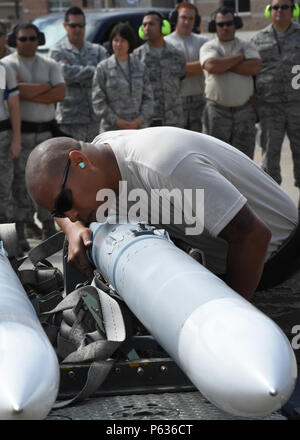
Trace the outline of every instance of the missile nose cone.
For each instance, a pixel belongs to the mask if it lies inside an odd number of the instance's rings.
[[[294,353],[285,335],[274,322],[252,305],[237,299],[224,298],[211,301],[195,310],[185,323],[180,336],[179,351],[181,359],[190,375],[191,380],[208,399],[224,410],[235,415],[244,417],[263,417],[280,408],[286,403],[292,393],[295,386],[297,374],[297,365]],[[196,369],[192,368],[197,365]]]

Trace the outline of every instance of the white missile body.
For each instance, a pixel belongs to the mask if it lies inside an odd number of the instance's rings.
[[[261,417],[267,415],[283,406],[292,394],[297,379],[297,365],[294,353],[286,336],[274,322],[229,287],[220,279],[172,243],[163,230],[154,230],[153,234],[146,231],[132,232],[140,228],[135,224],[114,224],[111,218],[105,224],[93,223],[89,226],[93,232],[92,259],[104,277],[115,289],[131,310],[175,361],[204,396],[218,407],[234,415],[245,417]]]
[[[37,315],[27,296],[23,287],[6,256],[1,242],[0,253],[0,420],[7,420],[30,419],[32,420],[44,419],[52,408],[57,396],[59,384],[59,367],[56,354],[40,323]]]

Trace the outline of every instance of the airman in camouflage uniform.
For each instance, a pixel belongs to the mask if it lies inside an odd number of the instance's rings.
[[[71,137],[85,141],[92,141],[99,132],[99,119],[94,112],[92,104],[92,83],[96,65],[108,56],[106,49],[98,44],[93,44],[84,40],[85,26],[85,17],[83,11],[77,7],[72,7],[66,12],[64,26],[67,32],[68,40],[64,43],[57,45],[50,50],[49,56],[61,64],[66,85],[66,95],[64,101],[57,105],[56,120],[60,131]]]
[[[203,45],[200,50],[200,62],[205,72],[205,92],[207,100],[203,114],[203,132],[230,144],[237,148],[253,159],[255,144],[255,130],[256,114],[251,101],[254,91],[254,82],[252,76],[258,74],[261,62],[258,52],[253,43],[242,40],[235,36],[236,26],[232,11],[224,6],[215,12],[216,31],[216,37]]]
[[[151,120],[153,111],[153,94],[146,66],[137,58],[130,53],[129,58],[130,66],[127,79],[120,69],[122,69],[114,55],[98,64],[94,77],[92,98],[95,112],[100,119],[100,132],[119,129],[116,123],[119,119],[131,121],[138,118],[143,121],[137,128],[144,128],[148,126]]]
[[[161,30],[162,17],[155,12],[146,15],[143,19],[143,31],[148,41],[141,46],[135,49],[134,53],[147,67],[149,74],[153,92],[154,100],[154,109],[152,125],[165,125],[183,127],[184,123],[184,119],[181,98],[181,84],[185,74],[185,63],[184,55],[170,44],[164,40]]]
[[[263,168],[277,183],[281,184],[280,155],[285,134],[289,136],[294,165],[295,186],[300,188],[300,81],[296,74],[300,69],[300,25],[292,22],[292,2],[288,0],[274,0],[271,4],[271,15],[272,23],[254,36],[253,41],[258,49],[262,60],[261,72],[256,76],[256,88],[258,99],[257,109],[261,128],[261,145],[263,152]],[[291,8],[283,9],[272,9],[272,6],[290,4]]]
[[[14,222],[14,210],[13,189],[14,167],[13,158],[18,157],[21,150],[21,120],[19,106],[19,91],[16,76],[11,68],[0,62],[0,76],[6,71],[6,89],[0,89],[0,173],[0,223],[7,223]],[[7,106],[5,100],[5,94],[7,97]]]

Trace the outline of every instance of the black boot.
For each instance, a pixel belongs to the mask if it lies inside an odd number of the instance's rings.
[[[22,222],[16,222],[16,230],[18,241],[19,246],[21,250],[26,252],[30,250],[30,246],[28,242],[25,237],[24,232],[24,223]]]
[[[42,230],[33,222],[26,222],[24,228],[24,232],[26,237],[29,238],[41,240],[42,238]]]
[[[43,222],[42,236],[42,240],[45,240],[55,234],[56,234],[57,230],[56,231],[54,220],[51,219]]]

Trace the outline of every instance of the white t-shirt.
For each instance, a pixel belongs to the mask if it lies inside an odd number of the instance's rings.
[[[205,80],[205,93],[206,97],[220,105],[228,107],[234,107],[244,105],[250,98],[253,94],[254,89],[254,85],[252,76],[248,76],[235,73],[230,70],[220,74],[214,74],[208,73],[204,68]],[[235,55],[240,52],[243,52],[245,59],[260,58],[259,54],[253,43],[241,40],[236,36],[233,41],[223,42],[216,37],[215,39],[209,41],[202,46],[200,50],[200,62],[203,68],[204,62],[210,58],[227,57]]]
[[[1,60],[15,71],[18,81],[29,83],[49,83],[52,87],[65,82],[62,72],[61,66],[54,60],[37,54],[33,57],[28,57],[28,58],[19,56],[17,52],[15,52]],[[21,118],[23,121],[34,122],[48,122],[55,118],[55,103],[47,104],[37,103],[32,101],[20,100],[20,106]]]
[[[9,99],[19,94],[19,91],[16,76],[13,70],[8,66],[4,64],[0,61],[0,69],[5,69],[5,84],[2,84],[7,87],[8,96],[8,100]],[[5,92],[4,94],[4,89],[0,89],[0,122],[9,118],[9,114],[7,106],[5,101],[4,98]],[[4,72],[3,70],[1,70],[0,75]]]
[[[215,273],[225,273],[226,267],[227,243],[217,236],[246,203],[267,226],[273,232],[268,251],[268,258],[290,234],[297,224],[298,214],[295,204],[273,179],[262,170],[248,157],[233,147],[213,137],[187,130],[171,127],[154,127],[145,129],[112,131],[101,134],[94,139],[93,144],[108,143],[115,154],[123,181],[127,181],[127,193],[136,188],[144,189],[148,195],[153,190],[157,191],[164,188],[168,191],[179,189],[183,195],[185,189],[193,190],[193,196],[197,190],[204,189],[204,206],[200,194],[197,200],[193,199],[193,211],[181,225],[172,220],[175,212],[184,211],[183,199],[178,198],[173,201],[170,224],[161,225],[170,235],[181,239],[204,252],[207,267]],[[197,235],[187,235],[186,228],[191,226],[187,221],[197,212],[197,222],[204,231]],[[143,218],[147,223],[151,223],[150,209],[148,209],[148,218]],[[201,216],[201,207],[205,206],[203,220]],[[128,203],[127,211],[133,205]],[[167,194],[165,199],[170,199]]]
[[[209,40],[205,37],[192,33],[188,36],[181,36],[175,32],[174,32],[164,37],[165,40],[170,43],[184,54],[185,59],[187,63],[197,61],[199,61],[199,52],[202,45]],[[184,78],[182,82],[181,94],[182,96],[203,95],[204,98],[204,75],[202,74],[189,76]]]

